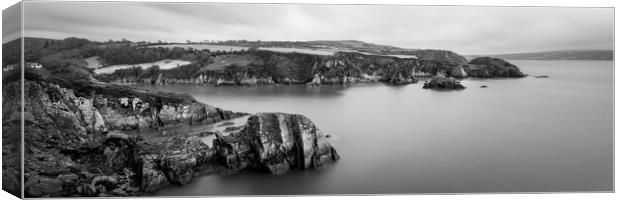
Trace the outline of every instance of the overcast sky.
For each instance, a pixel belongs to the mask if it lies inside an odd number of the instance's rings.
[[[117,40],[123,38],[134,41],[154,41],[159,40],[179,42],[189,41],[238,39],[257,40],[285,40],[294,41],[317,40],[347,40],[351,39],[410,48],[435,49],[448,49],[462,54],[527,52],[532,51],[586,49],[613,49],[613,8],[515,7],[420,6],[360,5],[301,5],[279,4],[221,4],[213,3],[173,4],[126,2],[99,3],[67,2],[35,2],[25,2],[25,36],[63,38],[74,36],[101,41],[111,39]]]

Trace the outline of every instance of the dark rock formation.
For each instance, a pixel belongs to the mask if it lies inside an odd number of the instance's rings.
[[[344,84],[379,81],[397,85],[415,83],[415,77],[432,77],[438,75],[457,78],[475,77],[480,78],[509,77],[520,77],[524,76],[516,66],[500,59],[486,57],[476,58],[465,64],[463,60],[449,61],[455,59],[440,59],[432,55],[445,55],[441,53],[429,53],[431,59],[401,58],[390,56],[372,55],[350,52],[339,52],[331,56],[293,53],[282,53],[266,51],[247,51],[249,52],[232,53],[214,56],[211,63],[200,67],[192,73],[185,73],[185,77],[168,77],[166,72],[152,74],[150,77],[145,77],[139,73],[124,73],[123,71],[109,75],[102,75],[97,78],[101,80],[111,82],[133,83],[137,82],[159,84],[176,84],[221,85],[244,85],[248,86],[270,84],[304,84],[309,85]]]
[[[245,115],[224,110],[197,102],[191,98],[180,98],[169,94],[138,91],[124,87],[108,85],[75,85],[70,89],[48,82],[25,81],[24,133],[25,145],[25,197],[56,196],[112,196],[135,195],[140,191],[147,191],[150,185],[162,185],[163,180],[179,183],[186,183],[188,175],[174,171],[165,171],[166,162],[175,163],[174,167],[186,164],[182,158],[177,159],[175,154],[141,149],[145,146],[140,144],[140,139],[132,138],[113,130],[155,127],[178,123],[210,123]],[[18,82],[11,82],[3,87],[5,98],[19,97],[19,90],[9,89],[20,86]],[[7,101],[4,108],[16,107]],[[191,145],[183,145],[190,151],[194,149]],[[146,177],[151,179],[144,181],[137,177]],[[152,154],[161,155],[151,160]],[[155,168],[150,172],[149,165]],[[165,175],[158,179],[157,174]],[[189,155],[187,159],[195,159]],[[101,176],[109,178],[96,178]],[[143,175],[151,173],[155,175]]]
[[[154,191],[171,183],[176,184],[183,185],[191,182],[195,176],[203,174],[211,173],[217,170],[220,165],[216,161],[215,156],[216,152],[215,149],[209,147],[196,136],[177,136],[149,145],[147,150],[143,150],[139,156],[142,165],[140,169],[142,172],[140,188],[144,191]]]
[[[313,169],[338,160],[339,156],[334,148],[330,146],[324,134],[307,118],[301,115],[295,115],[279,113],[260,113],[250,117],[247,124],[243,130],[226,136],[218,135],[214,141],[214,145],[217,150],[217,155],[221,162],[229,169],[236,171],[246,169],[255,169],[268,171],[275,174],[281,174],[293,169]]]
[[[148,141],[140,136],[129,136],[119,130],[149,127],[159,127],[175,123],[210,123],[245,115],[224,110],[197,102],[191,98],[181,98],[166,94],[135,90],[118,86],[106,85],[74,86],[70,89],[48,82],[25,81],[25,184],[24,188],[26,197],[109,196],[133,196],[157,190],[170,184],[187,184],[197,176],[213,173],[233,173],[243,169],[268,169],[273,173],[283,173],[290,169],[312,169],[338,159],[338,155],[311,121],[301,115],[263,114],[251,117],[243,130],[229,129],[230,136],[218,136],[215,147],[208,147],[199,136],[182,135],[156,140]],[[224,152],[247,156],[256,153],[253,160],[245,162],[246,167],[232,168],[232,158]],[[6,97],[19,96],[19,90],[10,89],[20,85],[16,82],[11,82],[2,89]],[[250,144],[254,152],[232,151],[233,141]],[[19,172],[14,173],[2,178],[19,183]],[[135,118],[136,123],[120,122],[110,117],[129,119]],[[13,108],[12,103],[7,101],[3,108]],[[84,93],[85,88],[92,93]],[[235,137],[248,135],[253,137]],[[118,125],[123,123],[132,125]]]
[[[3,87],[2,91],[3,95],[2,102],[2,107],[3,111],[2,116],[2,167],[2,189],[17,197],[21,197],[21,165],[22,167],[21,160],[22,156],[21,152],[22,140],[21,105],[21,97],[15,95],[21,93],[21,84],[7,84],[3,82]],[[3,81],[7,81],[6,72],[3,72]]]
[[[432,78],[429,82],[424,83],[423,89],[447,90],[460,90],[465,89],[465,87],[461,85],[458,81],[452,78],[449,78],[441,76],[437,76]]]
[[[381,81],[396,84],[403,84],[416,82],[412,74],[413,70],[418,64],[416,59],[406,59],[388,56],[382,56],[340,52],[330,56],[290,53],[282,53],[266,51],[252,51],[250,52],[233,53],[214,56],[212,62],[203,66],[191,73],[186,73],[185,77],[168,77],[165,72],[154,74],[149,77],[140,76],[139,73],[126,73],[120,71],[107,75],[99,75],[97,79],[108,82],[133,83],[175,84],[222,85],[244,85],[249,86],[271,84],[305,84],[312,85],[335,84],[345,84],[361,82]]]
[[[479,57],[473,59],[463,66],[465,71],[469,77],[483,78],[504,77],[515,77],[513,78],[525,77],[526,75],[521,72],[518,67],[504,60],[496,58],[486,57]]]

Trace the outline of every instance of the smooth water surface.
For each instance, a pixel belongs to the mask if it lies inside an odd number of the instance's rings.
[[[514,192],[612,191],[613,178],[613,63],[609,61],[524,61],[514,60],[514,64],[530,75],[548,75],[547,80],[530,77],[518,79],[469,79],[461,81],[467,90],[443,92],[422,89],[422,82],[404,86],[390,86],[382,84],[363,84],[346,87],[338,86],[309,87],[303,86],[213,87],[178,85],[160,86],[140,85],[136,87],[191,94],[202,102],[232,110],[247,112],[282,112],[303,114],[312,119],[323,132],[332,135],[330,142],[338,151],[343,159],[321,170],[295,172],[280,176],[255,173],[203,176],[184,186],[172,186],[159,191],[153,195],[175,196],[180,195],[253,195],[411,193]],[[480,88],[483,84],[489,88]]]

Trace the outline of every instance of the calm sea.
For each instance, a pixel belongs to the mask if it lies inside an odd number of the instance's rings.
[[[186,186],[172,186],[152,194],[166,196],[189,195],[280,195],[303,194],[366,194],[391,193],[538,192],[593,191],[612,191],[613,175],[613,61],[532,61],[514,60],[514,64],[530,75],[549,75],[547,79],[528,78],[514,79],[469,79],[461,81],[467,90],[443,92],[422,89],[422,83],[400,86],[390,86],[378,83],[365,85],[308,87],[302,86],[218,87],[189,86],[185,85],[156,86],[142,85],[137,87],[180,93],[189,93],[202,102],[232,110],[248,112],[282,112],[303,114],[312,119],[323,132],[332,135],[330,142],[338,151],[343,159],[321,170],[295,172],[280,176],[256,173],[244,173],[224,176],[216,175],[200,177]]]

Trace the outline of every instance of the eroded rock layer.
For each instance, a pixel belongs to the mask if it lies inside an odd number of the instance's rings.
[[[312,169],[317,168],[325,164],[336,161],[340,158],[336,151],[328,142],[324,134],[316,127],[314,123],[304,116],[279,113],[260,113],[250,117],[245,127],[242,131],[231,134],[227,136],[217,135],[214,145],[218,151],[218,155],[227,168],[235,170],[250,169],[259,169],[268,171],[275,174],[281,174],[293,169]]]

